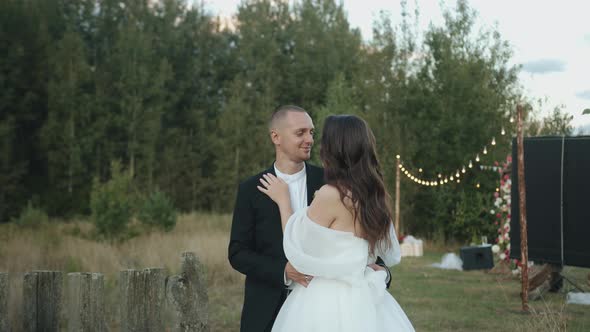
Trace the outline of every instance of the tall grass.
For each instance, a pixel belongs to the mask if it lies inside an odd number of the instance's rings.
[[[113,243],[97,242],[87,238],[92,234],[93,225],[83,221],[74,221],[66,223],[45,223],[34,229],[21,227],[11,224],[0,225],[0,271],[9,272],[11,288],[9,312],[12,327],[21,326],[22,309],[22,281],[24,273],[35,270],[60,270],[66,272],[100,272],[105,275],[107,292],[107,303],[116,304],[116,285],[119,271],[125,269],[141,269],[149,267],[162,267],[167,269],[169,274],[177,274],[180,268],[180,254],[185,251],[194,251],[206,268],[207,278],[212,305],[224,296],[215,290],[231,285],[241,285],[243,277],[232,269],[227,260],[227,248],[230,225],[230,216],[196,213],[179,216],[178,222],[174,230],[168,233],[154,232],[142,234],[123,243]],[[117,315],[115,310],[109,314]]]

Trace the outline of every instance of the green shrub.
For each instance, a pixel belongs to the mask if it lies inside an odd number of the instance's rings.
[[[42,224],[47,223],[49,219],[46,213],[41,209],[34,207],[30,200],[27,205],[21,212],[19,216],[13,220],[16,224],[21,226],[28,227],[36,227]]]
[[[176,212],[172,202],[162,191],[155,191],[148,196],[143,202],[138,213],[138,219],[144,224],[151,226],[155,226],[164,230],[169,231],[173,229],[176,223]]]
[[[121,166],[119,162],[113,162],[111,165],[111,179],[104,183],[100,183],[98,178],[94,178],[91,195],[91,205],[92,219],[95,225],[98,235],[111,239],[119,237],[125,233],[127,226],[132,215],[132,209],[130,189],[131,187],[131,176],[121,170]]]

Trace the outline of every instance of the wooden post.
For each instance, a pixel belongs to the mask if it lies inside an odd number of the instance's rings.
[[[521,259],[522,265],[521,269],[522,287],[521,295],[522,297],[522,311],[529,312],[528,299],[528,242],[526,212],[526,190],[525,181],[523,128],[523,110],[521,105],[517,105],[517,144],[518,174],[518,182],[520,222],[521,252]]]
[[[8,308],[8,299],[9,295],[8,290],[9,290],[8,283],[9,283],[8,274],[0,272],[0,332],[9,331]]]
[[[163,321],[164,311],[165,287],[165,277],[163,268],[149,268],[141,271],[135,270],[125,270],[120,272],[119,284],[121,331],[125,332],[138,331],[164,331],[164,325]]]
[[[104,278],[102,274],[98,273],[68,273],[67,297],[68,301],[67,307],[68,309],[68,331],[74,331],[78,332],[87,331],[95,331],[99,332],[106,331],[104,292]]]
[[[24,275],[23,290],[23,323],[24,331],[58,331],[60,327],[59,325],[61,313],[63,281],[63,273],[60,271],[33,271]]]
[[[401,175],[400,168],[400,156],[396,154],[396,174],[395,197],[395,212],[394,210],[395,218],[395,230],[398,236],[402,234],[401,232],[400,225],[400,173]]]
[[[195,332],[202,332],[209,331],[208,322],[208,298],[206,282],[206,275],[203,266],[193,252],[183,252],[182,257],[181,275],[169,277],[167,285],[167,299],[174,312],[174,319],[172,331]]]

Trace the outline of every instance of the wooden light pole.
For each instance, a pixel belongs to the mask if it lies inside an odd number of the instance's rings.
[[[526,199],[524,161],[523,123],[523,110],[521,105],[517,105],[517,140],[518,180],[519,202],[520,235],[521,247],[521,259],[522,265],[521,270],[522,292],[521,290],[522,302],[522,311],[529,312],[528,299],[528,286],[529,282],[528,277],[528,242],[526,212]]]
[[[396,154],[396,175],[395,198],[395,212],[394,210],[395,218],[395,231],[397,232],[398,236],[401,234],[400,223],[400,168],[400,156]]]

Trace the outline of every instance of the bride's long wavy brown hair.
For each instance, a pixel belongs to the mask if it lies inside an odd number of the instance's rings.
[[[325,183],[336,187],[340,193],[340,198],[345,206],[349,206],[354,218],[355,225],[359,221],[362,231],[362,235],[369,243],[370,254],[374,254],[376,246],[383,245],[385,250],[392,245],[389,236],[389,228],[392,222],[391,203],[391,198],[385,188],[382,174],[376,152],[376,145],[375,138],[370,128],[364,120],[354,115],[331,115],[325,121],[321,138],[320,155],[324,168]],[[350,199],[352,205],[344,203],[346,198]]]

